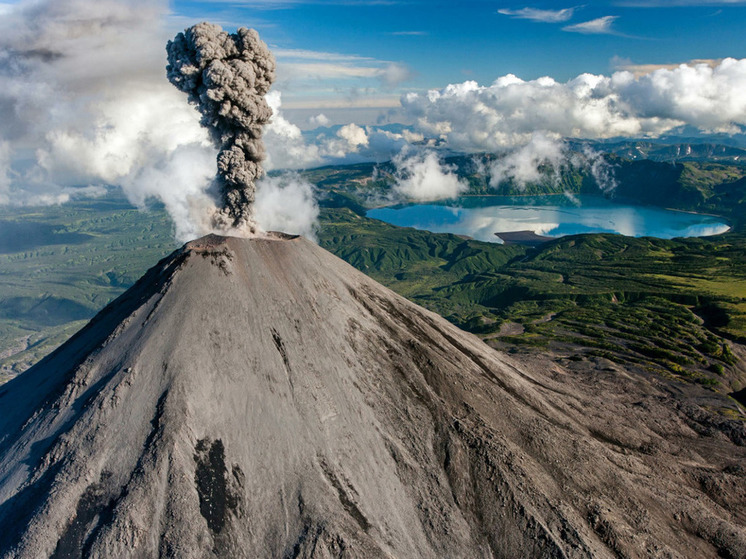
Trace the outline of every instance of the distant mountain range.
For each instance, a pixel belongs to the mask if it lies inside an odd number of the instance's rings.
[[[704,161],[741,164],[746,164],[746,149],[720,143],[703,143],[695,141],[668,143],[646,140],[624,140],[612,142],[596,142],[571,140],[569,144],[572,149],[579,150],[585,146],[589,146],[596,150],[633,160],[649,159],[655,161]]]

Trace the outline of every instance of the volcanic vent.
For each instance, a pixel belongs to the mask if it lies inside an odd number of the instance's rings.
[[[514,362],[436,316],[399,297],[301,237],[241,239],[210,236],[190,243],[164,260],[50,357],[0,390],[0,550],[3,557],[619,557],[744,556],[744,448],[724,438],[702,438],[675,415],[662,414],[659,394],[640,401],[637,409],[620,397],[595,398],[592,388],[583,393],[554,364]]]

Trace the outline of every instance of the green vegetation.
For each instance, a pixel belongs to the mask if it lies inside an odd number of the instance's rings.
[[[71,335],[99,310],[133,283],[160,258],[177,247],[169,220],[162,209],[155,208],[146,213],[136,210],[119,195],[41,208],[13,208],[0,206],[0,383],[4,375],[20,372],[41,358]]]
[[[324,211],[320,244],[382,283],[497,346],[517,345],[525,347],[558,349],[566,353],[609,358],[616,362],[633,364],[706,385],[716,386],[725,367],[736,362],[724,338],[746,342],[746,238],[740,235],[678,240],[638,239],[614,235],[580,235],[559,239],[536,249],[479,242],[396,227],[365,218],[345,208]],[[502,335],[500,329],[509,324],[521,325],[522,333]]]

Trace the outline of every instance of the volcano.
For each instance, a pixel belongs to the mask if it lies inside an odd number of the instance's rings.
[[[190,243],[159,263],[56,352],[0,389],[0,551],[3,557],[361,557],[505,557],[746,557],[746,450],[738,432],[704,427],[678,406],[673,396],[612,366],[604,372],[581,378],[540,357],[515,360],[387,289],[304,238],[277,235],[254,239],[209,236]]]

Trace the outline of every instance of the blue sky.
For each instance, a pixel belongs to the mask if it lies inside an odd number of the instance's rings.
[[[215,1],[175,0],[171,7],[179,22],[216,21],[229,30],[242,25],[256,28],[278,56],[279,65],[299,63],[290,50],[304,51],[303,69],[327,56],[326,65],[315,78],[302,80],[298,75],[280,82],[285,108],[340,104],[384,104],[406,91],[422,91],[472,79],[487,86],[500,76],[511,73],[528,80],[547,75],[564,82],[582,73],[608,74],[624,65],[677,64],[695,59],[746,58],[746,2],[631,1],[593,2],[581,5],[540,2],[530,3],[478,0],[460,2],[434,0],[336,2],[310,1]],[[393,68],[397,79],[387,81],[365,74],[355,75],[356,69]],[[335,75],[335,66],[350,69],[347,76]]]

